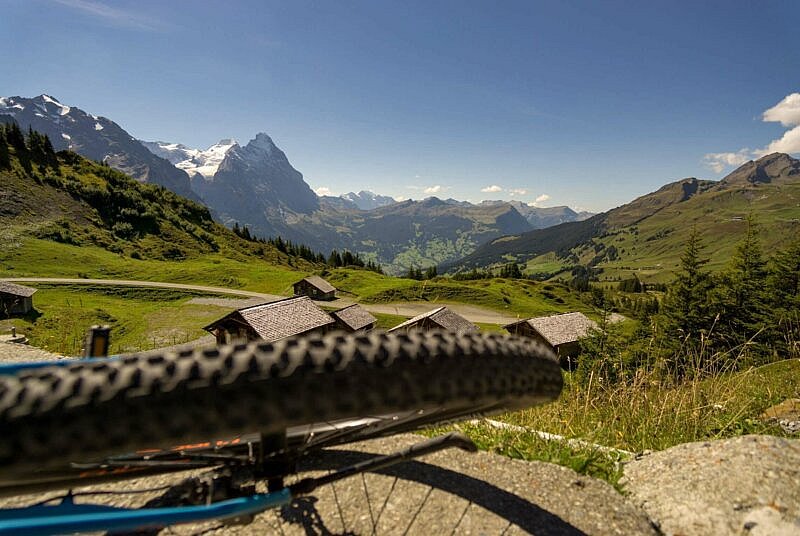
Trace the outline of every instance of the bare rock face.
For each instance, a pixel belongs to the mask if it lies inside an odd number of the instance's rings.
[[[622,483],[630,494],[630,500],[644,509],[652,520],[666,534],[695,535],[718,534],[753,535],[800,534],[800,440],[784,439],[771,436],[744,436],[725,440],[684,444],[636,460],[626,466]]]

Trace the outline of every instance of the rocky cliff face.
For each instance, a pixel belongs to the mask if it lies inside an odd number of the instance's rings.
[[[783,181],[797,181],[800,177],[800,161],[784,153],[772,153],[754,161],[747,162],[722,179],[719,184],[720,189],[746,185],[766,184]]]
[[[319,199],[304,180],[302,174],[293,168],[286,156],[273,142],[267,134],[260,133],[244,147],[234,144],[228,149],[213,176],[205,176],[196,172],[192,179],[192,187],[219,215],[223,222],[230,223],[235,221],[248,226],[260,236],[267,236],[281,233],[290,238],[297,238],[298,234],[290,230],[286,225],[291,218],[288,213],[309,214],[319,209]]]
[[[199,197],[192,191],[188,175],[163,158],[156,156],[117,124],[109,119],[89,114],[78,108],[64,105],[54,98],[47,95],[42,95],[33,98],[13,97],[0,97],[0,118],[16,121],[24,130],[30,128],[49,136],[55,150],[71,150],[87,158],[104,162],[142,182],[158,184],[182,196],[198,201]]]

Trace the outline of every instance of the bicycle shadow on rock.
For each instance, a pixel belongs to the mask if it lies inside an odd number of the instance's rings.
[[[410,461],[377,471],[376,474],[415,482],[459,497],[491,512],[529,533],[544,536],[566,536],[581,535],[585,533],[555,514],[546,510],[524,498],[509,492],[483,480],[449,469],[419,461]],[[336,469],[373,458],[374,454],[345,450],[334,450],[315,453],[302,461],[301,471],[326,471]],[[288,523],[302,523],[308,535],[329,535],[333,533],[326,528],[312,500],[297,505],[301,509],[294,512],[294,505],[283,509],[280,516]]]

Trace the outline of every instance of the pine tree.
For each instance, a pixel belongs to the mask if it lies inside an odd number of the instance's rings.
[[[10,168],[10,156],[8,144],[7,139],[5,133],[5,128],[0,125],[0,169],[6,169]]]
[[[747,227],[745,236],[734,252],[728,269],[721,275],[713,296],[713,305],[720,318],[720,331],[727,345],[738,345],[751,340],[767,327],[767,303],[765,290],[766,278],[766,267],[757,233],[756,222],[751,214],[747,220]]]
[[[768,268],[767,285],[767,297],[770,314],[769,324],[770,334],[773,343],[783,357],[790,357],[798,351],[797,345],[800,340],[800,239],[798,239],[787,248],[779,252],[772,258]]]
[[[662,314],[664,321],[664,330],[669,337],[699,343],[701,334],[712,327],[714,319],[714,312],[709,309],[708,303],[712,282],[709,274],[702,269],[709,260],[701,257],[701,251],[702,247],[697,230],[693,228],[689,236],[684,252],[681,257],[680,269],[668,290],[663,303]]]

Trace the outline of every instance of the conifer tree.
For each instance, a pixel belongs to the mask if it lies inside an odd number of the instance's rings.
[[[680,260],[680,268],[664,299],[662,310],[663,325],[665,333],[670,338],[699,343],[701,333],[712,328],[715,313],[709,309],[709,293],[712,287],[712,282],[708,272],[704,271],[703,267],[709,260],[701,257],[702,247],[697,229],[693,227]]]
[[[731,346],[746,343],[767,327],[767,314],[765,285],[767,273],[754,217],[750,215],[747,220],[747,226],[745,236],[736,249],[731,259],[729,268],[721,274],[719,282],[713,296],[713,305],[720,318],[720,332],[726,342]]]

